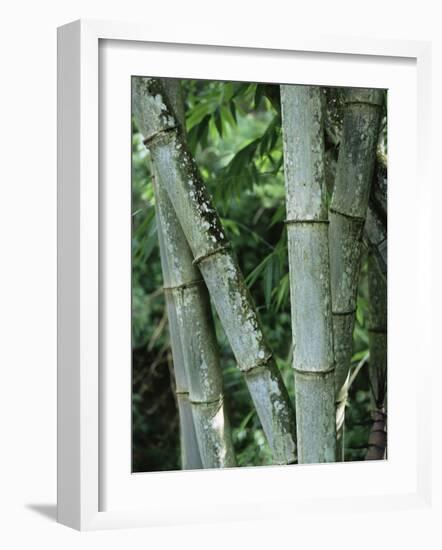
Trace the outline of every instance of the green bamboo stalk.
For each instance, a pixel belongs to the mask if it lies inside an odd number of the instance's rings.
[[[198,268],[193,265],[193,257],[170,200],[159,177],[156,173],[153,179],[156,204],[157,224],[164,286],[166,297],[175,369],[177,376],[177,389],[178,401],[181,405],[182,431],[182,448],[187,457],[191,453],[196,453],[196,449],[191,449],[192,439],[196,439],[203,468],[232,467],[236,465],[230,427],[223,402],[222,377],[209,297],[207,290]],[[180,84],[178,80],[164,80],[164,86],[172,107],[181,125],[184,125],[183,103],[180,94]],[[193,418],[193,431],[191,423]]]
[[[157,79],[139,77],[134,79],[134,112],[157,171],[172,203],[194,257],[194,263],[200,269],[240,369],[243,373],[273,455],[273,462],[282,464],[295,462],[296,457],[294,412],[280,373],[264,338],[258,314],[239,267],[230,247],[218,215],[211,201],[194,161],[187,147],[166,97],[161,81]]]
[[[293,350],[293,363],[295,382],[295,396],[297,427],[298,459],[299,463],[333,462],[336,458],[336,423],[333,340],[328,239],[328,218],[324,172],[324,153],[323,130],[320,87],[283,85],[281,89],[284,153],[284,165],[286,188],[288,245],[292,318]]]
[[[335,361],[335,384],[338,402],[337,409],[337,418],[340,423],[337,427],[338,439],[338,459],[344,460],[343,449],[343,427],[346,396],[341,389],[347,377],[350,367],[361,253],[361,245],[374,167],[383,91],[370,89],[349,89],[347,93],[343,127],[335,183],[329,211],[330,224],[329,231],[332,302]]]
[[[387,438],[386,424],[387,418],[386,402],[387,380],[387,284],[379,272],[375,258],[372,254],[368,259],[369,314],[368,328],[370,357],[369,368],[369,375],[373,398],[372,425],[370,432],[366,460],[378,460],[386,458]]]

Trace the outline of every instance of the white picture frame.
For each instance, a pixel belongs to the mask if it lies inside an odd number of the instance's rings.
[[[416,83],[418,88],[410,87],[410,120],[402,123],[414,132],[409,144],[399,141],[399,110],[394,114],[395,105],[400,105],[400,94],[391,105],[398,141],[391,140],[391,178],[401,178],[407,190],[415,181],[415,169],[419,168],[420,179],[416,198],[405,192],[404,204],[394,207],[388,234],[399,243],[400,234],[395,230],[402,226],[401,209],[416,200],[416,264],[392,293],[394,321],[407,313],[410,319],[402,337],[413,330],[418,308],[430,307],[428,248],[425,244],[430,233],[425,208],[431,188],[427,169],[431,102],[428,101],[431,45],[425,42],[358,39],[349,37],[281,37],[279,43],[266,44],[264,38],[197,44],[185,32],[171,36],[161,30],[156,34],[141,25],[102,21],[76,21],[58,29],[58,522],[82,530],[280,516],[288,512],[308,513],[313,510],[328,510],[338,502],[341,510],[351,509],[356,503],[362,511],[428,506],[431,499],[430,433],[426,419],[430,413],[422,382],[430,376],[431,361],[425,361],[425,341],[420,341],[419,349],[409,349],[401,357],[389,348],[389,364],[401,361],[405,368],[419,357],[422,380],[406,380],[397,390],[389,385],[390,433],[389,460],[385,463],[233,469],[226,471],[173,472],[133,475],[126,467],[129,452],[127,403],[131,410],[127,384],[124,389],[117,378],[104,386],[100,346],[103,325],[101,302],[103,301],[103,225],[99,222],[102,206],[100,120],[106,107],[101,104],[103,54],[119,76],[118,56],[125,67],[128,49],[155,46],[156,53],[163,47],[171,54],[192,56],[195,51],[207,60],[199,64],[199,73],[173,67],[172,63],[163,76],[226,78],[235,73],[209,70],[215,55],[220,68],[227,62],[219,60],[226,55],[233,63],[245,55],[272,59],[270,80],[281,79],[287,60],[297,56],[304,65],[319,62],[334,69],[324,73],[320,83],[317,74],[311,77],[318,84],[343,85],[336,62],[353,69],[346,85],[365,85],[371,61],[379,63],[379,74],[373,71],[370,82],[390,82],[394,90],[396,76],[392,68],[413,66],[413,77],[410,71],[403,69],[403,82]],[[106,431],[106,402],[115,397],[122,420],[113,424],[115,435],[111,444]],[[389,244],[390,278],[398,277],[401,259]],[[401,293],[407,285],[415,289],[407,310],[400,310]],[[408,426],[407,445],[412,447],[407,460],[399,455],[404,440],[401,428]],[[110,43],[122,46],[111,60],[99,49]],[[401,395],[414,403],[404,414],[396,414]],[[253,63],[243,65],[244,80],[253,80]],[[204,505],[210,492],[217,492],[217,507]],[[103,484],[112,486],[112,498],[103,500]],[[114,441],[125,441],[128,446],[120,455]],[[130,177],[130,158],[120,175]],[[383,488],[370,482],[379,476],[385,481]],[[287,492],[282,489],[292,482],[298,491]],[[367,482],[355,490],[355,482],[362,476]],[[147,489],[150,495],[145,505],[139,503]],[[180,495],[202,492],[182,502]],[[393,189],[389,197],[390,205],[398,202]],[[408,164],[401,168],[398,160],[404,154]],[[420,323],[429,323],[429,316],[422,316]],[[137,68],[137,54],[130,55]],[[106,456],[112,454],[117,460],[109,461]]]

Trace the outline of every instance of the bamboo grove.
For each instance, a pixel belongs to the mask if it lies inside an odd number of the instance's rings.
[[[386,93],[382,90],[321,88],[316,86],[228,83],[132,77],[132,112],[138,165],[133,167],[133,178],[140,180],[133,233],[133,281],[138,285],[133,296],[135,315],[142,319],[155,296],[163,296],[166,312],[152,329],[147,343],[142,327],[133,338],[144,342],[141,359],[134,358],[134,383],[140,403],[134,402],[134,425],[140,441],[136,450],[155,441],[143,419],[143,407],[159,411],[161,396],[152,394],[144,403],[140,395],[166,364],[170,366],[178,418],[181,469],[233,467],[239,465],[313,463],[386,458],[387,448],[387,251]],[[153,277],[152,250],[159,246],[162,286],[141,299],[136,293]],[[351,450],[359,419],[353,418],[358,400],[365,408],[363,438]],[[232,155],[221,150],[226,131],[234,145],[240,136],[243,143]],[[156,359],[150,356],[167,322],[170,343],[166,338]],[[252,424],[256,444],[267,450],[257,459],[247,438]],[[246,220],[264,220],[265,233],[258,233]],[[254,211],[254,195],[267,198],[272,198]],[[246,240],[255,242],[255,257],[243,247]],[[287,350],[284,359],[275,341],[282,342]],[[165,420],[159,432],[174,430]],[[370,392],[355,389],[365,381]],[[255,291],[260,283],[265,304]],[[211,136],[216,136],[218,147],[211,145]],[[134,470],[146,469],[141,460]]]

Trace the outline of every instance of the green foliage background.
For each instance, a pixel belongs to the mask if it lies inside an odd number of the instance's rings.
[[[214,201],[261,316],[266,334],[291,397],[294,393],[291,365],[291,338],[287,243],[284,224],[285,206],[279,87],[275,85],[206,81],[183,80],[188,143]],[[180,469],[179,430],[176,406],[173,395],[173,374],[162,282],[148,154],[142,142],[142,138],[134,125],[132,141],[132,288],[133,386],[133,471],[148,471]],[[271,464],[271,454],[246,387],[215,313],[227,408],[233,431],[233,439],[239,467]],[[367,308],[366,267],[363,261],[354,343],[353,364],[365,361],[351,389],[346,422],[346,460],[359,460],[364,457],[370,424],[370,390],[367,372],[368,340],[366,325]],[[327,157],[332,165],[342,122],[342,102],[340,89],[324,88],[324,101],[327,106],[325,119]]]

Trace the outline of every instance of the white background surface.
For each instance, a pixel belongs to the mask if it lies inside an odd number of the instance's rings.
[[[411,341],[422,325],[419,316],[419,255],[402,246],[404,240],[412,250],[417,251],[417,232],[425,230],[425,224],[416,219],[415,224],[409,224],[409,212],[418,209],[416,189],[416,68],[414,62],[388,58],[363,59],[357,56],[332,57],[302,54],[283,55],[236,50],[235,55],[223,48],[208,56],[206,50],[113,41],[102,42],[100,58],[101,73],[101,180],[102,320],[100,348],[103,404],[101,410],[102,471],[101,510],[143,509],[153,524],[156,514],[172,522],[209,515],[213,508],[201,503],[216,500],[215,518],[239,518],[246,508],[250,517],[260,517],[262,500],[274,510],[284,499],[295,514],[302,513],[312,497],[322,497],[323,503],[316,502],[316,508],[331,509],[330,500],[349,496],[410,494],[416,491],[416,403],[415,365],[421,357],[418,346],[408,347],[403,345],[404,340]],[[311,83],[339,86],[383,87],[388,89],[389,173],[389,357],[389,460],[381,462],[266,468],[248,468],[178,474],[168,472],[131,475],[131,364],[131,300],[130,231],[131,175],[129,154],[131,103],[131,75],[155,75],[230,80]],[[236,499],[232,499],[232,489],[237,491]],[[401,322],[410,316],[407,325]]]
[[[439,548],[441,544],[441,477],[437,469],[441,462],[441,425],[439,385],[434,383],[428,391],[433,393],[433,427],[435,451],[434,481],[436,494],[433,510],[396,512],[384,516],[353,513],[343,517],[336,509],[329,516],[294,518],[290,523],[277,521],[87,533],[80,534],[58,525],[46,516],[55,517],[56,346],[56,26],[80,17],[144,21],[148,24],[167,25],[168,29],[185,24],[191,32],[204,26],[206,36],[237,36],[245,32],[266,35],[269,42],[280,33],[295,33],[297,28],[311,28],[311,33],[375,36],[434,40],[434,98],[442,96],[441,77],[442,57],[441,18],[436,9],[437,2],[383,2],[376,0],[368,4],[343,1],[329,2],[311,1],[300,7],[294,1],[250,2],[245,1],[199,2],[195,0],[162,2],[121,0],[117,2],[100,0],[53,2],[42,0],[38,2],[16,2],[3,9],[1,30],[2,84],[0,88],[1,170],[0,228],[1,242],[0,298],[1,324],[0,432],[1,436],[0,471],[1,518],[0,543],[5,548],[95,548],[99,545],[114,548],[126,547],[215,549],[299,547],[312,548],[343,548],[347,536],[356,548]],[[440,135],[440,107],[434,100],[434,151],[442,151]],[[440,245],[434,256],[433,277],[441,280]],[[442,198],[440,190],[434,194],[433,206],[435,215]],[[440,370],[441,361],[436,354],[438,341],[435,337],[434,368]],[[440,290],[435,286],[435,311],[440,310]],[[434,316],[434,335],[440,333],[440,321]],[[434,231],[442,235],[439,222],[434,215]]]

